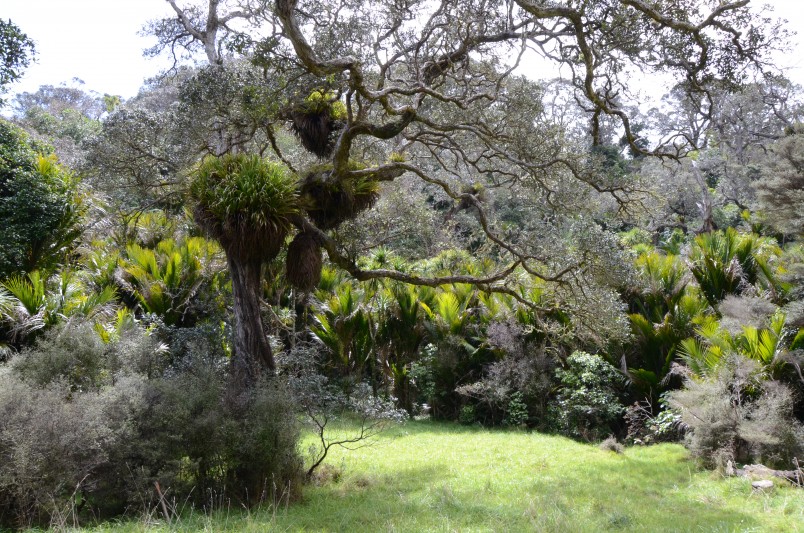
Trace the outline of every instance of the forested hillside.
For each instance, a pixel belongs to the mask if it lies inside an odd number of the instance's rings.
[[[128,101],[79,86],[47,86],[0,101],[13,116],[0,125],[0,526],[48,525],[67,506],[78,521],[116,516],[171,497],[203,506],[222,491],[243,506],[302,493],[338,441],[356,447],[389,424],[417,418],[556,433],[584,442],[635,445],[682,441],[699,464],[724,471],[750,462],[795,472],[804,453],[804,93],[773,66],[790,35],[783,25],[741,1],[537,0],[275,0],[167,0],[176,16],[145,24],[159,44],[145,53],[176,60]],[[35,55],[34,43],[12,22],[0,22],[0,96],[6,94]],[[331,437],[332,420],[346,416],[356,433]],[[310,456],[298,444],[310,431],[318,446]]]

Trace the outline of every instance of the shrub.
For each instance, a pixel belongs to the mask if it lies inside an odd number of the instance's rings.
[[[110,462],[110,451],[133,437],[130,423],[134,413],[142,406],[143,381],[135,377],[119,380],[115,386],[101,392],[71,392],[67,384],[55,382],[42,387],[20,381],[7,367],[0,375],[0,524],[23,526],[46,522],[51,516],[71,507],[77,494],[92,503],[91,496],[105,491],[110,479],[119,473]]]
[[[74,391],[96,390],[103,384],[105,371],[108,367],[106,347],[98,335],[96,335],[88,323],[74,326],[64,326],[49,331],[31,348],[25,350],[14,360],[14,368],[22,380],[40,387],[44,387],[51,383],[60,382]]]
[[[470,425],[476,422],[477,418],[474,405],[469,404],[461,407],[460,412],[458,418],[458,422],[464,425]]]
[[[255,504],[276,491],[289,498],[297,493],[302,478],[301,461],[296,448],[299,436],[296,399],[278,378],[258,383],[247,390],[233,388],[224,360],[206,355],[199,344],[186,343],[181,360],[170,366],[159,343],[137,326],[122,331],[118,339],[105,346],[95,332],[84,324],[70,324],[43,337],[34,349],[21,353],[0,369],[0,524],[23,526],[48,523],[51,518],[73,512],[78,520],[86,516],[107,516],[156,503],[155,481],[175,498],[192,503],[208,502],[211,494],[225,496],[243,504]]]
[[[518,426],[524,424],[545,425],[548,399],[556,384],[555,374],[556,360],[545,351],[542,347],[527,341],[524,329],[514,322],[497,322],[490,325],[487,332],[488,342],[493,348],[501,353],[501,359],[488,365],[481,380],[458,388],[457,393],[474,402],[474,406],[478,420],[487,425],[496,425],[501,423],[505,425]]]
[[[589,441],[598,440],[602,435],[610,434],[625,409],[618,399],[618,389],[625,383],[622,375],[612,366],[600,357],[577,350],[567,358],[566,367],[557,369],[555,374],[562,386],[554,403],[550,408],[550,415],[555,428],[564,435]]]
[[[510,399],[508,403],[506,416],[503,421],[504,425],[517,427],[525,424],[528,419],[528,412],[527,407],[523,400],[523,396],[521,392],[517,391],[511,394]]]
[[[602,441],[599,446],[600,450],[609,451],[619,454],[624,453],[624,448],[622,444],[620,444],[614,436],[610,436]]]
[[[74,322],[59,326],[49,331],[30,348],[23,350],[13,361],[12,367],[21,380],[38,387],[45,387],[52,383],[61,383],[74,392],[98,391],[103,387],[112,385],[123,375],[142,375],[147,378],[161,374],[166,367],[165,347],[143,329],[132,324],[124,325],[113,340],[105,343],[92,325],[84,322]]]
[[[680,413],[682,422],[688,429],[685,443],[694,457],[698,457],[705,465],[723,467],[729,460],[737,462],[764,462],[771,466],[789,466],[792,459],[804,453],[804,426],[793,417],[793,396],[788,386],[776,381],[765,381],[756,362],[737,355],[730,355],[713,373],[704,378],[688,380],[684,389],[669,393],[669,404]]]
[[[151,487],[156,480],[184,498],[193,494],[196,502],[202,502],[211,494],[222,494],[248,505],[258,503],[275,490],[281,493],[297,495],[301,479],[301,462],[296,450],[299,434],[299,428],[294,413],[293,398],[279,380],[264,381],[245,391],[231,389],[225,373],[205,365],[200,365],[151,382],[145,397],[146,407],[135,420],[141,437],[120,452],[127,463],[136,465],[144,483]]]
[[[659,402],[662,408],[655,416],[650,402],[636,402],[627,408],[624,416],[627,427],[627,434],[626,441],[633,444],[650,444],[662,442],[674,442],[680,440],[684,434],[681,426],[681,420],[679,414],[667,405],[667,392],[661,397]]]

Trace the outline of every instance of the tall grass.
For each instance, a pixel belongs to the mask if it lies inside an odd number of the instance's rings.
[[[547,532],[650,531],[804,531],[804,490],[779,486],[769,493],[754,493],[748,480],[737,478],[725,479],[714,473],[697,469],[681,446],[667,444],[627,450],[621,455],[559,437],[523,432],[495,431],[419,422],[396,428],[380,436],[372,446],[352,451],[334,451],[328,460],[330,472],[341,476],[326,476],[320,485],[307,488],[303,502],[265,506],[262,510],[247,512],[230,503],[215,513],[187,512],[180,523],[130,522],[100,527],[97,531],[352,531],[543,531]]]

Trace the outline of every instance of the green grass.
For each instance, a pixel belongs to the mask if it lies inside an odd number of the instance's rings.
[[[804,531],[804,490],[778,486],[769,494],[752,493],[749,480],[733,478],[725,479],[714,473],[697,469],[679,444],[629,448],[622,456],[560,437],[513,431],[493,431],[449,425],[419,422],[388,430],[372,446],[353,451],[336,450],[327,461],[330,469],[342,472],[341,479],[306,488],[303,501],[249,512],[231,508],[210,515],[189,511],[180,523],[171,525],[142,521],[103,526],[96,531],[338,531],[347,532],[372,531],[527,531],[588,532],[615,531],[658,532]]]

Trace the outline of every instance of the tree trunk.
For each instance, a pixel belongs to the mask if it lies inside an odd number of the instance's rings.
[[[245,384],[251,384],[264,373],[273,374],[275,370],[275,363],[270,345],[264,332],[260,308],[261,274],[262,261],[258,259],[243,260],[228,256],[228,264],[232,282],[233,294],[234,322],[233,369],[236,380]]]

